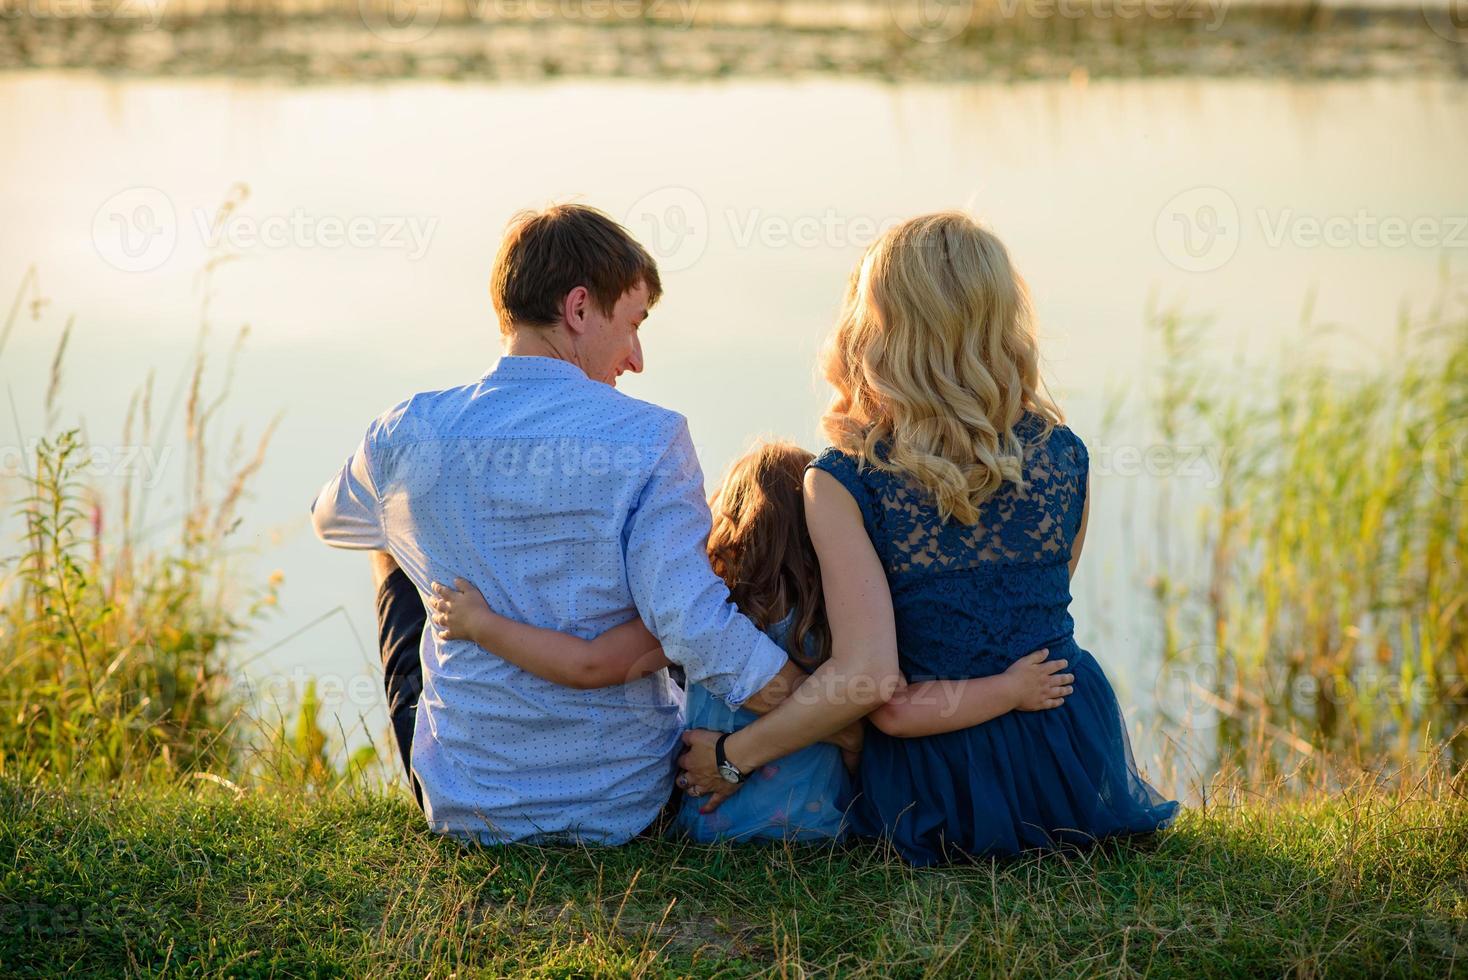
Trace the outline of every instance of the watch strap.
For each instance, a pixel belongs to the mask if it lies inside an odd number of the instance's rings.
[[[716,740],[715,747],[716,765],[723,771],[731,770],[739,775],[738,782],[743,782],[748,778],[748,774],[742,772],[727,759],[724,748],[724,742],[733,733],[724,733]]]

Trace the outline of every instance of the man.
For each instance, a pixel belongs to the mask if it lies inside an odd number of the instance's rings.
[[[614,391],[619,375],[644,368],[638,330],[662,292],[655,262],[622,227],[594,208],[562,204],[514,218],[494,262],[491,291],[505,354],[489,375],[462,387],[416,395],[374,420],[360,446],[312,505],[316,533],[333,546],[377,551],[379,624],[394,733],[431,828],[487,842],[571,840],[621,844],[651,825],[669,798],[681,727],[681,693],[664,670],[607,690],[573,690],[544,681],[465,641],[441,641],[423,623],[432,581],[472,580],[495,610],[514,619],[590,638],[639,614],[686,676],[733,704],[768,712],[803,676],[783,652],[735,609],[704,553],[710,522],[700,469],[683,416]]]

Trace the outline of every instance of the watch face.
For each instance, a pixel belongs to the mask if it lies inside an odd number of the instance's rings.
[[[740,782],[740,772],[729,763],[725,763],[719,767],[721,776],[727,781],[731,783],[736,783]]]

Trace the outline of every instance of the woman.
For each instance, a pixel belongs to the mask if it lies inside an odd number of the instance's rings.
[[[1176,810],[1137,775],[1114,693],[1098,662],[1074,641],[1069,586],[1085,536],[1088,453],[1040,388],[1037,344],[1027,292],[999,240],[960,213],[939,213],[906,221],[874,243],[853,275],[824,369],[837,394],[822,423],[831,443],[806,474],[807,521],[821,567],[834,652],[806,684],[811,691],[723,740],[724,774],[708,733],[685,733],[687,782],[700,789],[716,788],[712,803],[738,789],[727,774],[749,772],[876,707],[859,770],[851,819],[855,832],[888,839],[908,861],[923,865],[962,855],[1005,853],[1155,830],[1169,823]],[[907,682],[993,677],[1040,646],[1068,661],[1075,688],[1063,705],[1050,711],[1005,713],[952,731],[958,710],[930,694],[917,703],[912,688],[882,691],[894,662]]]

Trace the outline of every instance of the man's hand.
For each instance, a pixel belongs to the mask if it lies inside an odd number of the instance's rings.
[[[742,787],[743,783],[736,784],[726,781],[718,771],[714,745],[723,733],[700,729],[684,731],[681,737],[686,748],[678,760],[682,771],[677,778],[677,784],[691,797],[701,799],[700,813],[710,814]]]

